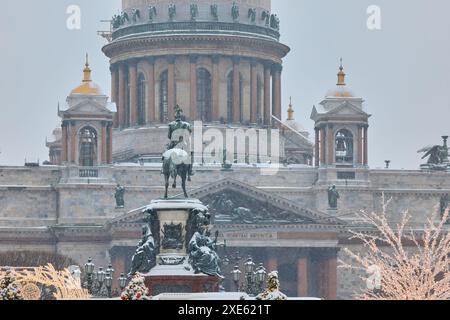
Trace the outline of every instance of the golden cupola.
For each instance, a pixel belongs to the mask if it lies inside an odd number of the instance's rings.
[[[290,103],[287,112],[287,119],[284,123],[288,128],[293,129],[296,131],[300,132],[304,132],[305,131],[303,127],[296,121],[294,115],[294,111],[292,103],[292,97],[290,97]]]
[[[85,67],[83,71],[83,77],[82,84],[73,90],[72,89],[71,95],[103,95],[103,94],[99,86],[92,81],[91,76],[91,72],[92,72],[89,65],[88,55],[86,55],[86,60]]]
[[[337,83],[335,88],[329,91],[326,95],[327,97],[348,98],[354,97],[354,95],[351,91],[347,86],[345,81],[346,75],[344,71],[343,62],[342,64],[342,59],[341,57],[339,71],[337,75],[338,79]]]

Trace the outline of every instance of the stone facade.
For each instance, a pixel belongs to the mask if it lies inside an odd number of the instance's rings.
[[[66,255],[83,264],[91,255],[99,265],[105,265],[112,260],[112,249],[123,247],[132,253],[140,235],[139,223],[130,230],[127,224],[120,223],[115,227],[108,227],[118,219],[160,197],[163,193],[163,182],[159,165],[131,166],[98,167],[101,172],[98,179],[80,178],[77,170],[70,170],[65,167],[43,167],[30,169],[7,167],[0,168],[0,251],[23,250],[50,251]],[[236,190],[245,198],[269,201],[279,208],[288,208],[301,215],[311,210],[326,218],[326,188],[316,184],[319,169],[309,168],[283,167],[276,176],[261,176],[259,169],[249,166],[226,172],[214,166],[195,167],[195,173],[189,194],[206,202],[219,190]],[[333,234],[345,234],[346,225],[351,222],[351,213],[360,209],[379,210],[382,193],[394,199],[390,211],[392,221],[399,220],[402,209],[408,209],[418,227],[422,226],[426,216],[444,194],[450,193],[449,173],[428,174],[416,171],[373,170],[370,173],[370,186],[339,185],[341,196],[338,215],[345,217],[340,228],[331,220],[321,227]],[[358,244],[350,244],[341,236],[339,241],[319,243],[316,235],[308,237],[302,236],[305,231],[318,229],[306,229],[302,222],[262,225],[256,229],[247,225],[231,226],[217,221],[216,226],[227,240],[232,248],[251,253],[262,261],[281,268],[282,285],[286,286],[292,295],[298,290],[306,290],[299,284],[289,284],[299,276],[293,268],[294,264],[281,252],[305,247],[309,249],[322,246],[359,248]],[[350,298],[362,283],[356,271],[337,269],[337,298]],[[126,187],[125,209],[116,209],[113,195],[116,182]],[[320,268],[311,261],[312,265],[308,269],[312,274],[317,273]],[[319,293],[311,284],[309,294]],[[300,259],[302,252],[292,253]],[[262,234],[273,238],[261,238]],[[121,268],[125,271],[126,261]],[[176,195],[178,191],[172,191],[172,195]],[[122,262],[116,260],[118,267]]]
[[[279,270],[282,288],[288,295],[348,299],[365,285],[360,278],[364,271],[338,269],[338,259],[344,259],[341,247],[348,247],[356,251],[363,250],[360,244],[349,241],[348,234],[357,210],[380,211],[382,196],[393,199],[388,215],[391,222],[399,221],[403,210],[408,209],[415,227],[422,228],[428,214],[450,190],[450,172],[371,170],[368,165],[369,115],[364,109],[363,100],[346,87],[343,65],[339,69],[337,85],[313,111],[311,117],[315,124],[315,144],[309,142],[309,136],[293,118],[292,105],[288,111],[288,122],[281,123],[281,63],[290,49],[279,42],[279,27],[276,16],[270,13],[270,0],[239,0],[234,8],[232,1],[217,0],[217,18],[210,1],[197,0],[198,12],[185,1],[124,0],[125,22],[115,26],[109,43],[102,49],[111,60],[112,100],[118,106],[115,110],[91,79],[88,63],[85,69],[83,83],[69,94],[67,110],[58,112],[64,121],[53,142],[48,143],[52,165],[40,167],[0,167],[0,252],[17,251],[41,251],[58,253],[70,257],[82,265],[92,256],[97,266],[112,264],[118,273],[130,271],[131,257],[141,236],[142,208],[164,195],[164,179],[161,173],[161,155],[167,143],[167,121],[173,119],[175,104],[181,104],[189,121],[203,120],[200,132],[212,129],[222,133],[231,128],[243,136],[246,130],[281,129],[279,171],[269,176],[265,171],[271,158],[259,156],[259,161],[238,161],[239,153],[231,170],[224,170],[220,162],[206,156],[194,158],[194,175],[188,187],[189,195],[209,205],[215,228],[229,245],[221,257],[239,250],[244,257],[250,254],[270,270]],[[340,194],[338,209],[329,210],[327,189],[335,184]],[[114,194],[117,184],[125,188],[125,208],[116,208]],[[147,6],[154,6],[157,13],[151,21]],[[233,284],[228,279],[225,284],[228,290],[233,290]],[[179,196],[180,190],[170,190],[170,196]],[[241,153],[248,154],[256,152],[250,147]],[[93,129],[83,135],[83,127]]]

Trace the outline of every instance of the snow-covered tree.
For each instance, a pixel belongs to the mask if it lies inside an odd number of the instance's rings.
[[[10,271],[5,271],[7,272],[2,274],[0,271],[0,300],[23,300],[21,293],[20,287],[16,280],[12,275]]]
[[[150,300],[151,296],[148,296],[148,290],[146,286],[145,285],[145,278],[138,274],[134,276],[128,285],[125,289],[121,296],[122,301],[123,300]]]
[[[411,217],[408,212],[404,213],[401,221],[394,225],[389,223],[386,212],[391,200],[386,202],[383,196],[383,210],[382,214],[361,212],[357,215],[364,224],[363,231],[350,231],[353,239],[358,240],[364,244],[364,252],[353,252],[345,247],[344,252],[358,264],[353,265],[341,261],[343,268],[364,268],[369,276],[363,279],[368,287],[361,293],[356,293],[356,298],[368,300],[445,300],[450,299],[450,273],[449,269],[450,237],[446,223],[449,217],[449,209],[439,218],[439,210],[435,209],[427,220],[426,225],[422,228],[414,230],[408,227]]]

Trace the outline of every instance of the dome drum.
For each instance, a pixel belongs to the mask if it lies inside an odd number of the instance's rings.
[[[113,34],[113,40],[144,33],[158,35],[177,30],[177,33],[201,33],[216,32],[227,34],[245,33],[267,37],[278,42],[279,38],[280,21],[278,17],[270,12],[270,1],[255,0],[251,1],[199,1],[195,2],[179,1],[123,1],[123,11],[112,18]]]

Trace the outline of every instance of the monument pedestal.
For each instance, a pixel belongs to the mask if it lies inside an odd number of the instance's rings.
[[[202,273],[196,274],[189,262],[189,253],[188,246],[190,239],[193,235],[189,224],[190,214],[191,210],[208,210],[198,199],[166,199],[164,200],[155,200],[143,211],[152,212],[154,219],[152,227],[159,251],[156,257],[156,265],[148,274],[144,274],[145,282],[151,296],[154,296],[165,293],[194,293],[219,292],[220,285],[223,280],[221,277],[207,275]]]
[[[149,289],[149,295],[154,296],[165,293],[196,293],[219,292],[220,286],[222,279],[218,277],[214,277],[203,274],[194,274],[193,271],[189,271],[185,269],[186,265],[182,266],[156,266],[148,275],[144,275],[146,287]]]

